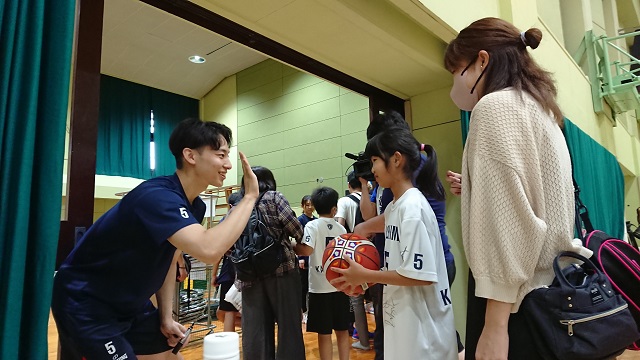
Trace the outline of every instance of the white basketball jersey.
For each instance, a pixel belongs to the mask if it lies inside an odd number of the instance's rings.
[[[346,233],[346,229],[332,218],[326,218],[322,217],[307,224],[304,229],[304,235],[302,239],[302,244],[312,247],[314,249],[309,258],[309,293],[328,293],[338,291],[335,287],[328,282],[324,272],[322,260],[323,254],[327,244],[335,237]]]
[[[430,286],[401,286],[385,285],[383,292],[383,312],[385,333],[384,344],[385,359],[416,359],[453,360],[457,359],[457,346],[451,296],[438,224],[434,213],[424,196],[417,188],[410,188],[396,201],[389,204],[385,210],[385,262],[382,266],[389,270],[394,270],[404,277],[433,282]]]

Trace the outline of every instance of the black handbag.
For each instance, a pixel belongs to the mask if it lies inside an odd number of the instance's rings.
[[[563,252],[555,258],[553,265],[556,277],[550,286],[532,290],[523,300],[521,310],[531,327],[533,339],[544,359],[561,360],[585,360],[610,359],[622,353],[625,348],[640,337],[634,320],[624,299],[615,292],[607,278],[589,259],[572,252]],[[569,257],[583,261],[582,265],[573,264],[561,270],[559,264],[560,257]]]

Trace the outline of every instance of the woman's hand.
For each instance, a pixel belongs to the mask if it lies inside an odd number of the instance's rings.
[[[476,352],[476,360],[508,360],[508,355],[509,343],[508,326],[502,326],[486,324],[478,341]]]
[[[451,193],[457,196],[461,196],[461,175],[462,174],[451,171],[447,171],[446,181],[450,183],[450,189]]]
[[[499,301],[491,299],[487,299],[487,304],[485,314],[485,322],[483,330],[478,342],[476,350],[476,360],[507,360],[508,356],[509,344],[508,324],[513,304]]]

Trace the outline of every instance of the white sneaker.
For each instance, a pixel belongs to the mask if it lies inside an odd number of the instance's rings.
[[[307,313],[303,313],[302,323],[305,324],[307,323]]]
[[[365,346],[360,343],[360,341],[355,341],[357,342],[352,343],[352,347],[356,349],[365,350],[370,350],[370,348],[369,346]]]

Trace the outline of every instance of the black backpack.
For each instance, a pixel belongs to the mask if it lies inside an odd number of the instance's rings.
[[[235,267],[237,278],[242,281],[253,281],[265,276],[273,273],[282,262],[283,254],[283,247],[279,239],[275,239],[270,235],[268,231],[262,215],[258,209],[258,205],[265,193],[261,193],[253,209],[247,224],[241,235],[232,248],[229,257]]]
[[[360,210],[360,199],[359,199],[354,195],[349,193],[348,197],[354,201],[358,205],[356,210],[354,223],[354,227],[359,224],[363,222],[364,222],[361,211]],[[349,228],[348,223],[347,225],[345,221],[345,228],[349,234],[350,233],[354,230]]]
[[[640,330],[640,252],[624,241],[614,238],[603,232],[598,230],[593,230],[588,235],[586,239],[586,247],[593,251],[593,255],[591,259],[603,272],[618,293],[625,299],[634,318]],[[640,350],[640,338],[628,348],[632,350]]]

